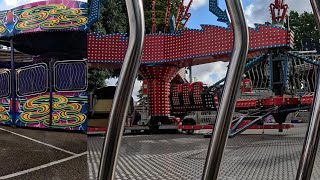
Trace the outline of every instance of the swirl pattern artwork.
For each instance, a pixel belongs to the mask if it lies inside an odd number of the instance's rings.
[[[1,98],[3,99],[0,99],[0,124],[8,124],[8,126],[11,122],[11,118],[8,112],[9,112],[9,104],[10,104],[8,99],[4,98]]]
[[[49,127],[61,129],[78,130],[85,130],[86,128],[87,112],[86,114],[87,106],[87,96],[80,95],[76,96],[75,93],[65,94],[67,93],[61,94],[55,93],[53,97],[53,107],[52,122],[50,123],[49,117],[50,112],[49,99],[49,94],[46,94],[38,96],[34,96],[20,101],[21,111],[18,121],[18,125],[23,126],[43,128],[47,128]]]
[[[36,2],[24,5],[10,10],[4,11],[0,11],[0,36],[12,36],[18,34],[32,32],[38,32],[56,30],[87,30],[88,14],[88,4],[84,2],[78,1],[67,1],[53,0],[44,1]]]

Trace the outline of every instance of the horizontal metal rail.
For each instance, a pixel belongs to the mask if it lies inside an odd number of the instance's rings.
[[[232,138],[239,134],[243,132],[255,124],[259,121],[266,117],[278,109],[278,107],[275,107],[265,110],[265,114],[263,114],[259,116],[253,116],[247,115],[249,116],[243,116],[243,118],[239,119],[239,120],[232,128],[229,133],[229,138]],[[253,117],[256,119],[252,120],[251,121],[251,122],[242,127],[243,128],[237,129],[237,128],[245,118],[251,118]],[[255,114],[257,114],[256,112]]]
[[[245,65],[245,71],[243,72],[246,72],[250,70],[258,64],[264,61],[268,58],[269,54],[265,53],[266,54],[263,54],[253,59]],[[227,79],[225,78],[222,79],[218,81],[209,88],[210,90],[219,85]]]
[[[306,57],[307,56],[297,54],[297,53],[288,52],[286,53],[301,60],[314,65],[318,66],[320,64],[319,61],[316,61]]]

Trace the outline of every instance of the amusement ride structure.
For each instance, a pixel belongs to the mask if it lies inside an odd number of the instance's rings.
[[[187,112],[203,110],[217,110],[219,103],[217,92],[224,79],[209,87],[200,82],[185,84],[170,85],[170,81],[177,73],[179,69],[196,65],[221,61],[229,61],[232,49],[233,37],[233,31],[226,12],[220,9],[216,0],[212,0],[209,4],[209,10],[218,17],[219,21],[226,23],[227,27],[221,27],[209,25],[203,25],[201,30],[190,29],[173,26],[171,31],[176,33],[154,33],[146,35],[141,64],[139,71],[147,82],[148,106],[148,112],[151,117],[147,124],[152,127],[161,128],[161,125],[173,123],[169,120],[169,114],[183,117]],[[237,102],[236,108],[241,112],[240,117],[235,117],[233,130],[231,136],[235,135],[250,127],[257,128],[256,123],[262,122],[265,117],[272,115],[280,126],[271,126],[278,129],[293,127],[289,124],[283,125],[288,114],[303,109],[309,109],[312,102],[312,95],[315,79],[315,68],[303,68],[318,64],[311,57],[294,52],[290,52],[293,40],[293,35],[289,29],[284,28],[288,6],[282,1],[276,1],[270,5],[272,24],[256,24],[255,28],[249,28],[249,49],[246,70],[247,79],[243,81],[250,81],[252,86],[250,91],[243,91]],[[88,37],[88,61],[91,65],[120,67],[123,61],[128,41],[126,34],[113,34],[104,36],[97,33],[90,33]],[[212,129],[212,125],[200,125],[193,121],[186,121],[176,127],[183,130]],[[191,15],[188,11],[192,3],[191,0],[186,8],[179,7],[175,25],[179,24],[182,19],[185,25]],[[164,21],[167,28],[170,6],[169,1]],[[153,12],[157,9],[153,0]],[[300,96],[296,96],[298,92],[306,92]],[[301,88],[301,82],[305,82],[304,89]],[[299,66],[302,73],[296,71]],[[152,20],[152,27],[156,26]],[[263,128],[272,128],[267,125]]]
[[[86,131],[87,125],[88,96],[86,92],[87,86],[87,62],[82,59],[86,58],[86,37],[88,26],[88,3],[73,1],[50,0],[52,1],[42,1],[23,5],[13,9],[0,12],[0,43],[6,46],[10,47],[10,56],[6,55],[8,59],[1,61],[0,82],[0,124],[26,127],[43,128],[49,128],[80,131]],[[2,52],[8,54],[6,50]],[[24,61],[20,60],[25,57]]]
[[[71,1],[50,0],[28,4],[6,11],[0,12],[0,36],[2,44],[9,46],[23,53],[33,55],[33,61],[23,67],[14,61],[14,51],[11,56],[11,63],[4,66],[1,75],[1,107],[0,124],[46,128],[54,128],[87,131],[88,96],[86,92],[87,82],[87,63],[93,67],[109,67],[120,68],[124,59],[128,44],[128,38],[126,34],[119,33],[107,35],[101,35],[97,33],[87,33],[88,29],[98,18],[101,4],[100,0],[92,0],[88,14],[88,4],[83,2]],[[146,35],[143,50],[142,63],[138,71],[145,81],[148,104],[149,121],[145,123],[143,129],[148,128],[157,129],[164,125],[176,124],[168,118],[171,114],[182,118],[189,111],[217,110],[219,106],[219,97],[217,93],[224,79],[211,86],[207,86],[200,82],[185,84],[169,84],[181,68],[220,61],[229,61],[233,42],[233,28],[229,20],[227,13],[219,8],[217,0],[211,0],[209,4],[209,10],[218,17],[218,21],[226,23],[226,28],[212,25],[201,25],[202,30],[185,28],[187,22],[191,16],[189,10],[192,4],[192,0],[185,6],[182,0],[179,6],[176,17],[170,14],[171,2],[167,1],[164,33],[155,33],[156,4],[153,0],[152,7],[152,33]],[[251,86],[243,89],[236,106],[240,116],[235,117],[233,131],[236,135],[247,128],[255,127],[257,122],[261,123],[266,116],[272,115],[280,126],[272,126],[280,129],[292,127],[289,124],[282,125],[289,113],[310,108],[314,89],[318,62],[310,55],[291,51],[293,36],[290,30],[285,28],[287,5],[282,1],[276,1],[270,5],[272,24],[256,24],[256,28],[249,28],[249,50],[247,58],[245,86]],[[212,129],[212,125],[202,126],[193,121],[185,121],[174,127],[184,130],[193,130],[205,128]],[[7,69],[10,64],[11,70]]]
[[[317,85],[317,75],[319,60],[314,51],[304,52],[291,51],[294,36],[290,30],[286,14],[288,7],[283,0],[277,0],[270,5],[272,24],[256,24],[254,28],[247,28],[240,0],[227,0],[231,23],[227,12],[219,8],[217,0],[209,0],[209,9],[221,22],[226,23],[226,27],[203,25],[201,30],[184,28],[191,15],[189,11],[192,4],[191,0],[185,8],[183,0],[181,1],[176,17],[170,14],[171,2],[167,0],[164,33],[155,33],[156,0],[152,0],[152,33],[145,35],[142,0],[126,0],[129,15],[130,29],[129,37],[123,33],[104,35],[98,33],[88,33],[89,28],[99,17],[102,0],[92,0],[89,9],[87,3],[73,0],[48,0],[23,5],[13,9],[0,12],[0,43],[10,48],[10,61],[1,59],[0,66],[0,124],[26,127],[59,129],[86,132],[89,108],[87,88],[87,66],[122,68],[118,87],[115,94],[102,155],[99,179],[113,179],[114,175],[124,121],[127,117],[130,96],[138,71],[147,83],[149,121],[143,126],[155,131],[165,125],[184,130],[192,130],[204,128],[214,129],[203,176],[204,179],[216,179],[227,134],[232,137],[257,124],[263,124],[266,117],[272,114],[277,124],[276,128],[281,130],[292,126],[284,123],[288,114],[300,110],[309,110],[314,102],[315,115],[311,118],[310,132],[307,132],[306,148],[318,143],[308,142],[315,138],[319,140],[319,135],[315,136],[315,127],[320,126],[315,121],[319,113],[319,103],[313,100]],[[175,77],[179,69],[196,65],[216,62],[219,61],[231,61],[227,77],[208,87],[200,82],[170,85],[170,81]],[[169,115],[184,116],[188,111],[218,111],[216,127],[212,123],[206,126],[198,124],[190,120],[176,124],[170,120]],[[307,163],[313,148],[308,148],[303,150],[302,162]],[[27,61],[15,61],[15,54],[22,58],[26,57]],[[304,173],[303,168],[308,167],[303,163],[298,173]],[[8,57],[8,51],[0,51]],[[239,85],[242,78],[241,89],[235,88]],[[233,114],[235,108],[237,113]]]

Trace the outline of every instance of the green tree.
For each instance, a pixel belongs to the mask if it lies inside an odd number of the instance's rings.
[[[294,33],[294,50],[302,50],[302,42],[304,39],[308,39],[311,38],[315,40],[318,39],[320,39],[320,36],[318,31],[316,27],[316,22],[313,14],[311,13],[305,12],[301,14],[295,11],[290,11],[290,27],[291,29]]]
[[[143,93],[142,95],[143,91],[143,87],[142,85],[138,91],[138,94],[137,95],[138,101],[141,101],[143,97]]]
[[[107,34],[115,33],[128,32],[129,27],[128,24],[127,12],[126,7],[125,0],[107,0],[101,7],[101,15],[98,21],[93,26],[91,29],[92,31],[99,32]],[[156,0],[156,16],[155,20],[156,24],[156,32],[163,32],[165,24],[165,16],[167,4],[167,0]],[[143,0],[145,17],[146,31],[147,34],[151,33],[152,27],[152,0]],[[170,15],[176,15],[181,0],[171,0]]]
[[[125,0],[108,0],[101,6],[100,13],[101,13],[98,21],[93,24],[90,29],[91,32],[98,32],[104,34],[110,34],[120,32],[127,32],[128,26],[128,20],[125,7]],[[109,68],[101,69],[90,68],[88,72],[88,91],[93,92],[94,90],[105,86],[105,79],[113,77],[118,77],[120,70],[114,70]],[[90,5],[91,0],[87,1]]]
[[[96,32],[98,32],[104,34],[121,33],[128,32],[128,19],[126,9],[125,0],[106,0],[101,6],[99,19],[96,23],[95,22],[91,28],[91,31]],[[90,4],[90,0],[88,1]]]
[[[92,92],[97,89],[105,86],[105,79],[109,78],[112,74],[113,73],[108,70],[104,70],[91,68],[88,71],[88,92]]]
[[[155,12],[155,16],[156,32],[163,32],[163,31],[165,27],[165,16],[167,5],[167,1],[165,0],[156,0]],[[152,0],[144,0],[144,11],[145,15],[146,31],[147,34],[152,32]],[[171,0],[170,16],[171,15],[177,16],[176,15],[177,11],[179,7],[181,0]]]

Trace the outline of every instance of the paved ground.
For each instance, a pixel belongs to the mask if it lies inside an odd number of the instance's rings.
[[[201,178],[204,163],[208,145],[210,139],[206,139],[201,135],[170,135],[150,135],[124,136],[121,148],[120,159],[116,175],[118,180],[131,180],[138,179],[145,180],[149,179],[166,180],[197,180]],[[248,130],[244,134],[228,140],[228,142],[222,164],[219,179],[230,180],[247,180],[251,179],[272,180],[277,179],[281,180],[286,179],[295,179],[295,175],[306,130],[306,124],[301,124],[283,133],[272,130],[265,131],[265,135],[261,135],[262,130]],[[89,152],[88,157],[89,175],[90,179],[96,179],[103,139],[101,137],[93,136],[88,139]],[[320,179],[320,158],[318,154],[316,159],[312,179]]]
[[[87,136],[84,134],[64,132],[59,132],[39,130],[15,128],[0,126],[0,179],[21,180],[62,180],[67,179],[88,180],[88,172],[86,155],[87,153]]]

